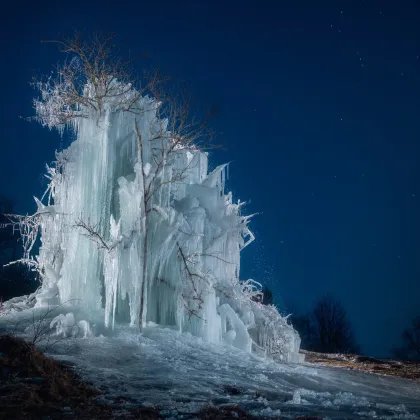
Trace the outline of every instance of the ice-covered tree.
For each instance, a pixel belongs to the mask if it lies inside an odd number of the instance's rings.
[[[208,141],[207,123],[191,116],[188,98],[180,93],[166,93],[159,73],[153,73],[147,82],[139,83],[129,73],[129,63],[115,57],[110,37],[93,36],[87,43],[77,36],[63,41],[54,41],[68,57],[52,76],[34,83],[42,95],[34,101],[35,120],[62,133],[67,126],[74,130],[77,139],[67,149],[57,153],[54,165],[47,168],[50,185],[41,200],[37,200],[38,210],[33,216],[14,219],[27,239],[24,260],[38,269],[44,281],[36,299],[38,306],[78,300],[83,307],[92,311],[104,311],[105,326],[112,327],[116,321],[127,322],[142,329],[149,322],[173,326],[213,342],[225,341],[243,350],[266,353],[284,360],[298,360],[299,336],[273,306],[260,303],[261,286],[253,280],[240,281],[240,251],[253,241],[248,225],[250,217],[241,214],[243,203],[233,201],[232,194],[225,192],[226,164],[208,173],[208,156],[203,147]],[[33,259],[30,252],[38,231],[42,231],[39,255]]]

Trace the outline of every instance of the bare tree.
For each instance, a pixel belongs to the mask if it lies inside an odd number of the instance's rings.
[[[403,345],[400,347],[393,350],[393,353],[396,358],[405,360],[420,361],[420,316],[416,316],[412,321],[411,327],[408,328],[403,331],[402,336]]]
[[[6,215],[13,212],[13,202],[5,197],[0,195],[0,261],[1,265],[5,264],[11,260],[15,260],[17,256],[17,236],[14,234],[12,226],[10,226],[10,221]]]
[[[291,313],[288,319],[292,325],[298,332],[301,339],[301,348],[307,350],[314,350],[316,346],[315,331],[314,324],[310,313],[300,313],[297,308],[288,308],[290,313]]]
[[[7,300],[20,294],[32,293],[36,288],[38,284],[38,278],[28,267],[23,264],[11,264],[11,262],[22,262],[25,257],[21,258],[21,253],[19,249],[19,242],[23,243],[24,247],[24,251],[32,246],[28,240],[28,232],[19,225],[10,215],[13,211],[13,201],[3,196],[0,196],[0,298]]]
[[[168,88],[167,84],[170,78],[162,75],[159,69],[145,71],[142,77],[134,76],[133,63],[137,58],[122,60],[114,42],[115,34],[104,35],[96,33],[84,39],[77,31],[73,36],[59,40],[50,40],[41,42],[56,44],[67,56],[64,64],[57,66],[55,74],[48,77],[35,78],[32,85],[41,92],[41,98],[33,100],[37,116],[32,118],[47,127],[62,130],[65,126],[77,124],[77,119],[90,117],[89,110],[95,110],[98,120],[104,111],[105,104],[115,109],[141,114],[149,110],[139,107],[139,100],[142,96],[149,95],[155,99],[152,105],[157,112],[157,119],[162,122],[158,131],[153,134],[153,140],[162,140],[170,132],[170,138],[174,143],[174,148],[198,145],[208,147],[211,133],[208,129],[208,120],[215,112],[215,106],[202,120],[191,115],[191,98],[181,86],[177,86],[173,89]],[[169,128],[165,125],[169,121]]]
[[[73,124],[80,118],[88,118],[90,109],[97,111],[99,118],[104,108],[104,104],[112,102],[113,106],[130,110],[148,86],[136,91],[132,89],[135,82],[132,78],[130,68],[132,60],[121,60],[115,53],[115,46],[113,42],[115,34],[104,35],[96,34],[85,41],[77,31],[73,37],[56,40],[43,41],[43,42],[56,44],[63,53],[67,54],[67,59],[63,65],[57,67],[55,74],[47,78],[34,79],[33,85],[41,91],[42,97],[34,100],[36,115],[35,120],[48,127],[63,129],[66,125]],[[149,84],[157,83],[157,79],[151,78]],[[154,77],[159,77],[157,72]]]
[[[317,301],[313,310],[312,315],[314,337],[313,350],[328,353],[356,353],[358,349],[356,344],[354,335],[351,324],[346,311],[342,304],[336,299],[328,294]]]

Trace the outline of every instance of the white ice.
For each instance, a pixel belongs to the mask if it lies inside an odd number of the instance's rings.
[[[296,332],[273,306],[264,306],[258,302],[260,284],[252,280],[242,281],[240,277],[240,253],[254,238],[248,226],[250,216],[241,215],[242,203],[233,201],[232,194],[225,191],[227,165],[221,165],[208,173],[208,155],[191,144],[176,143],[167,127],[167,120],[159,118],[156,111],[158,104],[149,97],[138,98],[136,109],[145,110],[139,113],[124,112],[115,101],[104,102],[101,114],[88,108],[78,110],[88,118],[80,118],[73,126],[77,137],[67,150],[57,153],[55,165],[48,167],[49,188],[44,196],[44,203],[37,199],[42,244],[38,256],[33,260],[42,276],[42,286],[36,295],[36,306],[40,308],[67,302],[77,303],[92,314],[101,311],[106,328],[114,328],[116,321],[142,328],[149,322],[172,326],[182,332],[188,332],[211,343],[229,343],[242,350],[265,355],[287,361],[298,361],[300,340]],[[48,118],[50,108],[60,102],[48,102],[49,94],[44,92],[44,103],[36,101],[38,115],[48,127],[54,126],[57,122]],[[64,334],[65,321],[59,318],[54,325]],[[85,87],[85,95],[89,95],[91,91],[89,84]]]

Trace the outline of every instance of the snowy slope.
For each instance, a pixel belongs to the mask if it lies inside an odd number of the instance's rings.
[[[324,418],[341,419],[383,418],[388,419],[420,419],[420,384],[407,380],[324,367],[316,367],[306,364],[283,364],[242,351],[226,344],[212,344],[188,333],[181,334],[173,329],[149,324],[140,337],[135,329],[117,324],[113,333],[105,337],[98,330],[95,337],[61,339],[49,350],[51,355],[63,361],[74,363],[77,371],[83,377],[105,392],[102,402],[112,404],[117,398],[122,396],[133,404],[151,404],[161,407],[168,417],[185,418],[205,404],[210,403],[217,405],[236,404],[254,414],[275,417],[281,416],[293,418],[299,415],[317,415]],[[11,317],[0,317],[0,326],[8,330],[22,318],[28,319],[31,312],[27,310]],[[31,328],[25,330],[25,321],[18,324],[18,331],[30,338]]]

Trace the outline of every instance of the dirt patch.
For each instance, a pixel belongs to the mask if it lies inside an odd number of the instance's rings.
[[[215,407],[211,406],[204,406],[198,414],[199,419],[204,420],[217,420],[240,419],[238,420],[245,419],[256,419],[258,418],[250,415],[240,408],[236,406]]]
[[[290,419],[290,417],[279,417],[275,418],[271,417],[264,417],[254,416],[249,414],[237,406],[231,405],[233,406],[225,406],[221,407],[207,406],[203,407],[197,415],[200,420],[243,420],[283,420]],[[322,417],[304,416],[299,416],[294,418],[294,420],[322,420]]]
[[[378,359],[370,357],[357,355],[333,354],[328,354],[312,352],[304,350],[300,350],[305,356],[305,362],[319,365],[343,368],[384,375],[393,376],[420,382],[420,363],[400,361],[387,359]]]

